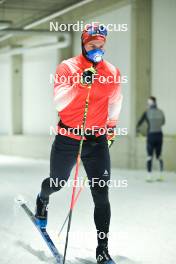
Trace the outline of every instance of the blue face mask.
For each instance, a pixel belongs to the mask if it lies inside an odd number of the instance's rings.
[[[95,63],[96,63],[100,62],[103,58],[104,52],[103,50],[96,48],[98,49],[94,49],[86,52],[86,57],[91,61]]]

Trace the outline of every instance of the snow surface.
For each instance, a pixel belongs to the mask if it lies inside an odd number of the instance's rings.
[[[112,208],[112,215],[109,246],[111,255],[118,264],[176,264],[176,175],[173,173],[165,173],[165,181],[161,182],[145,183],[146,172],[142,171],[133,171],[112,169],[112,178],[118,180],[128,180],[128,188],[112,188],[110,191],[110,197]],[[48,176],[49,168],[49,161],[26,159],[16,157],[0,156],[0,233],[1,237],[0,258],[0,264],[27,264],[54,263],[54,259],[37,231],[30,221],[14,201],[15,197],[21,194],[29,201],[28,205],[34,210],[36,196],[40,189],[42,179]],[[74,212],[72,222],[67,259],[67,263],[77,264],[80,263],[91,264],[95,263],[95,256],[96,240],[95,229],[93,219],[93,204],[89,189],[87,187],[82,193]],[[63,190],[51,196],[49,210],[49,218],[48,231],[56,244],[60,252],[63,253],[65,237],[65,229],[58,239],[59,230],[68,212],[71,190],[70,188],[64,188]],[[85,175],[84,168],[80,167],[80,177]]]

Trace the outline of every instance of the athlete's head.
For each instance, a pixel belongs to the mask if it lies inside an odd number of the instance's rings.
[[[148,105],[149,107],[156,106],[157,101],[156,103],[156,97],[152,96],[151,95],[148,99]]]
[[[104,51],[104,46],[106,41],[107,31],[104,25],[98,24],[92,23],[94,24],[87,25],[85,29],[83,30],[81,38],[82,52],[82,53],[88,60],[94,62],[92,63],[97,63],[101,61],[103,59]]]

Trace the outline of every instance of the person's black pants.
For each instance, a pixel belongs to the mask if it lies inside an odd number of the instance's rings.
[[[147,137],[147,155],[148,153],[147,162],[147,168],[148,172],[151,172],[152,170],[152,162],[153,154],[155,153],[157,159],[158,159],[160,165],[160,169],[162,172],[163,168],[163,161],[161,157],[162,151],[163,140],[163,136],[162,132],[157,132],[155,133],[149,133]]]
[[[96,142],[91,140],[85,140],[83,144],[82,153],[81,158],[89,181],[91,182],[90,185],[91,192],[95,206],[94,213],[94,219],[97,231],[99,244],[103,243],[107,243],[107,235],[109,231],[110,219],[111,212],[110,211],[110,207],[107,182],[110,178],[110,159],[108,146],[105,134],[97,138]],[[76,163],[80,141],[61,135],[57,135],[53,143],[51,152],[50,163],[50,177],[45,179],[42,184],[41,193],[40,192],[41,198],[46,199],[53,193],[60,190],[63,186],[63,182],[68,180],[72,169]],[[57,187],[53,183],[51,186],[51,182],[52,178],[55,183],[57,179]]]

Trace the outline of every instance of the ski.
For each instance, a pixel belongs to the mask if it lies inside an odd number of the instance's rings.
[[[118,264],[112,260],[106,260],[108,261],[100,262],[102,264]],[[97,263],[99,263],[98,261]]]
[[[61,264],[63,263],[62,260],[61,256],[53,242],[45,228],[41,228],[37,225],[35,216],[27,205],[25,201],[22,199],[17,199],[18,204],[19,204],[26,214],[28,216],[35,226],[40,233],[42,237],[46,243],[51,252],[54,257],[56,261],[56,263]]]

